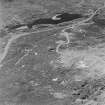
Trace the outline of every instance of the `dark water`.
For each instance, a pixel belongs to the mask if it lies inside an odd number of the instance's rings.
[[[32,26],[40,24],[46,24],[57,25],[57,24],[65,22],[74,20],[79,18],[83,18],[83,15],[79,14],[71,14],[67,13],[64,13],[57,15],[56,18],[61,18],[57,20],[58,19],[53,19],[52,17],[50,18],[41,18],[33,21],[27,24],[24,24],[12,25],[7,26],[5,27],[11,30],[24,26],[28,26],[28,28],[32,28]]]
[[[79,14],[74,14],[64,13],[59,15],[56,17],[61,19],[57,20],[55,20],[51,18],[45,18],[36,20],[29,24],[28,25],[29,29],[30,28],[35,25],[42,24],[50,24],[54,25],[65,22],[75,20],[73,19],[83,18],[83,15]]]
[[[69,21],[80,18],[84,17],[83,16],[82,14],[74,14],[65,13],[61,14],[55,17],[60,18],[59,22],[60,20],[60,22]]]

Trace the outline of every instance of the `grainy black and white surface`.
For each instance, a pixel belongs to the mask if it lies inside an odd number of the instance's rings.
[[[0,51],[0,105],[105,105],[105,15],[104,0],[55,0],[1,0],[0,3]]]

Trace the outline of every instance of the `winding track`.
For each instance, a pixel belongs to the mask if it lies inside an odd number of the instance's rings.
[[[15,34],[9,34],[11,37],[8,42],[6,46],[5,47],[3,54],[4,55],[0,55],[2,56],[0,59],[0,63],[1,63],[3,59],[4,59],[8,52],[9,48],[13,41],[20,37],[25,36],[32,34],[35,34],[36,33],[50,31],[56,29],[61,29],[63,27],[58,27],[60,28],[54,28],[46,30],[39,31],[27,33],[17,34],[13,35]]]
[[[15,34],[15,35],[14,34],[10,34],[11,37],[7,44],[5,47],[3,55],[1,55],[2,57],[0,58],[0,64],[7,54],[8,52],[8,49],[9,49],[10,45],[12,44],[13,41],[22,36],[26,36],[26,35],[34,34],[34,33],[39,33],[39,32],[46,32],[46,31],[50,31],[55,29],[62,29],[63,28],[62,33],[65,29],[67,29],[67,28],[72,28],[73,29],[73,28],[77,28],[78,26],[80,26],[80,25],[89,25],[89,24],[93,24],[93,22],[92,23],[84,23],[87,22],[93,18],[94,15],[97,13],[98,10],[101,9],[105,7],[105,5],[103,7],[99,8],[89,18],[86,19],[67,26],[63,26],[63,27],[55,27],[47,30],[41,30],[42,31],[30,32],[30,33]],[[68,37],[66,36],[66,37]],[[14,36],[13,35],[14,35]],[[68,38],[67,38],[68,39]]]

